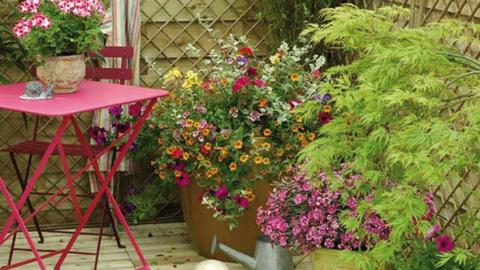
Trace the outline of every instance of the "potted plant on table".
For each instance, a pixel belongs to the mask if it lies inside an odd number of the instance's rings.
[[[290,48],[284,43],[267,63],[257,60],[252,49],[245,45],[245,41],[233,39],[221,44],[221,52],[213,52],[206,64],[213,67],[212,72],[202,81],[195,72],[189,71],[184,74],[177,69],[171,70],[164,78],[164,86],[172,91],[170,98],[159,104],[148,124],[159,133],[157,159],[152,163],[157,169],[159,180],[153,185],[180,186],[184,214],[195,245],[203,256],[210,256],[210,241],[215,233],[222,242],[252,256],[258,231],[255,223],[256,208],[264,203],[270,189],[269,182],[276,179],[295,158],[297,153],[316,138],[316,131],[323,123],[316,120],[308,124],[294,113],[296,106],[308,99],[317,99],[329,110],[330,95],[316,96],[316,89],[321,80],[320,68],[324,61],[321,57],[306,59],[307,48]],[[132,201],[140,207],[144,204],[136,196]],[[157,198],[144,197],[143,201],[152,201]],[[228,260],[225,256],[218,254],[217,258]]]
[[[100,26],[105,10],[100,0],[25,0],[19,4],[18,9],[23,15],[13,28],[14,33],[28,51],[31,60],[39,62],[37,69],[37,77],[45,84],[52,83],[56,84],[54,93],[71,93],[76,91],[78,85],[85,75],[85,53],[97,51],[103,44],[103,36]]]

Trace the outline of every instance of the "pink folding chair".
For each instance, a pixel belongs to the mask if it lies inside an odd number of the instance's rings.
[[[26,186],[32,166],[32,160],[34,155],[43,155],[47,149],[49,143],[37,140],[39,125],[39,116],[36,116],[33,130],[32,139],[13,145],[1,150],[4,152],[8,152],[17,178],[23,191]],[[88,67],[86,71],[86,78],[97,81],[105,79],[114,81],[114,83],[125,84],[133,78],[133,73],[129,66],[129,61],[133,60],[134,49],[131,47],[105,47],[98,53],[105,58],[112,58],[121,59],[121,66],[117,68],[108,68],[98,67],[98,55],[94,53],[89,54],[96,64],[94,67]],[[98,235],[97,249],[95,253],[81,252],[84,255],[95,255],[95,260],[94,269],[97,268],[102,238],[105,235],[110,236],[114,236],[118,247],[123,249],[115,222],[106,197],[104,199],[103,216],[99,233],[85,233],[83,234]],[[85,157],[87,155],[80,144],[64,144],[64,150],[67,156]],[[15,156],[20,154],[28,155],[27,164],[23,176]],[[16,247],[16,233],[12,239],[8,262],[8,266],[12,263],[13,255],[15,250],[25,250]],[[41,243],[45,242],[43,233],[37,218],[34,216],[33,221]],[[91,145],[90,150],[95,156],[104,150],[104,146]],[[113,232],[111,235],[104,234],[104,229],[107,215]],[[28,210],[32,215],[35,211],[31,201],[28,197],[26,203]],[[32,192],[31,195],[44,196],[53,195],[46,192]],[[42,230],[47,232],[68,233],[68,231],[56,230]],[[115,163],[115,150],[113,150],[111,164]],[[77,194],[78,197],[85,197],[91,195],[85,195]],[[53,154],[59,155],[58,148]],[[69,194],[65,194],[65,199]]]

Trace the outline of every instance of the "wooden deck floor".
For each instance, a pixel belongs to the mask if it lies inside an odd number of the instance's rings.
[[[173,223],[169,224],[165,224],[134,226],[132,228],[141,247],[153,269],[158,270],[192,270],[196,264],[204,259],[196,254],[190,242],[189,236],[184,223]],[[123,234],[122,238],[127,245],[127,249],[119,249],[112,238],[106,237],[102,245],[100,261],[98,269],[101,270],[133,270],[138,263],[138,259],[135,254],[132,247],[128,245],[128,241]],[[91,269],[94,260],[94,256],[76,255],[71,254],[62,269],[68,270]],[[59,234],[47,234],[47,243],[39,245],[39,248],[46,249],[56,248],[59,246],[64,246],[68,240],[69,235]],[[75,246],[75,250],[90,252],[94,251],[96,247],[96,236],[82,236]],[[6,264],[8,255],[8,251],[10,243],[7,242],[4,246],[0,247],[0,265]],[[33,257],[30,252],[17,252],[14,258],[15,260]],[[303,270],[311,270],[311,264],[309,260],[305,260],[296,268]],[[53,265],[58,257],[53,257],[45,261],[48,265],[48,269],[53,269]],[[231,270],[246,270],[242,266],[235,264],[227,264]],[[32,264],[17,269],[28,270],[38,269],[38,265]],[[23,237],[19,237],[19,247],[26,247],[26,243],[23,239]]]

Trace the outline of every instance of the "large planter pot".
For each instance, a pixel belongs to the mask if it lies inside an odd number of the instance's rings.
[[[346,262],[340,259],[341,252],[349,252],[347,251],[343,251],[331,249],[321,248],[313,252],[311,256],[313,266],[313,270],[358,270],[353,262]]]
[[[37,67],[37,78],[45,84],[51,83],[55,83],[54,93],[72,93],[76,91],[80,82],[84,79],[86,71],[85,56],[83,55],[72,55],[68,56],[60,56],[50,57],[43,59],[43,64]]]
[[[218,221],[213,217],[213,211],[206,208],[206,206],[201,204],[199,197],[203,190],[193,183],[180,190],[181,196],[181,200],[184,217],[192,239],[193,244],[200,255],[205,257],[223,261],[232,262],[233,260],[219,251],[215,252],[212,256],[211,251],[212,238],[215,234],[222,243],[250,256],[254,256],[256,241],[257,237],[261,235],[260,230],[256,223],[257,208],[266,203],[268,195],[271,190],[271,187],[268,180],[264,180],[257,183],[255,191],[256,199],[251,204],[245,214],[239,218],[239,226],[233,230],[229,230],[227,223]]]

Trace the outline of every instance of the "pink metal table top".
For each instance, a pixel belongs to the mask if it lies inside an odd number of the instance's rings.
[[[92,111],[113,106],[167,96],[169,92],[162,90],[158,90],[140,87],[99,82],[85,80],[81,83],[77,92],[70,94],[56,94],[52,100],[23,100],[19,98],[24,92],[25,83],[12,84],[6,85],[0,85],[0,109],[8,110],[46,116],[61,116],[70,115],[82,112]]]

